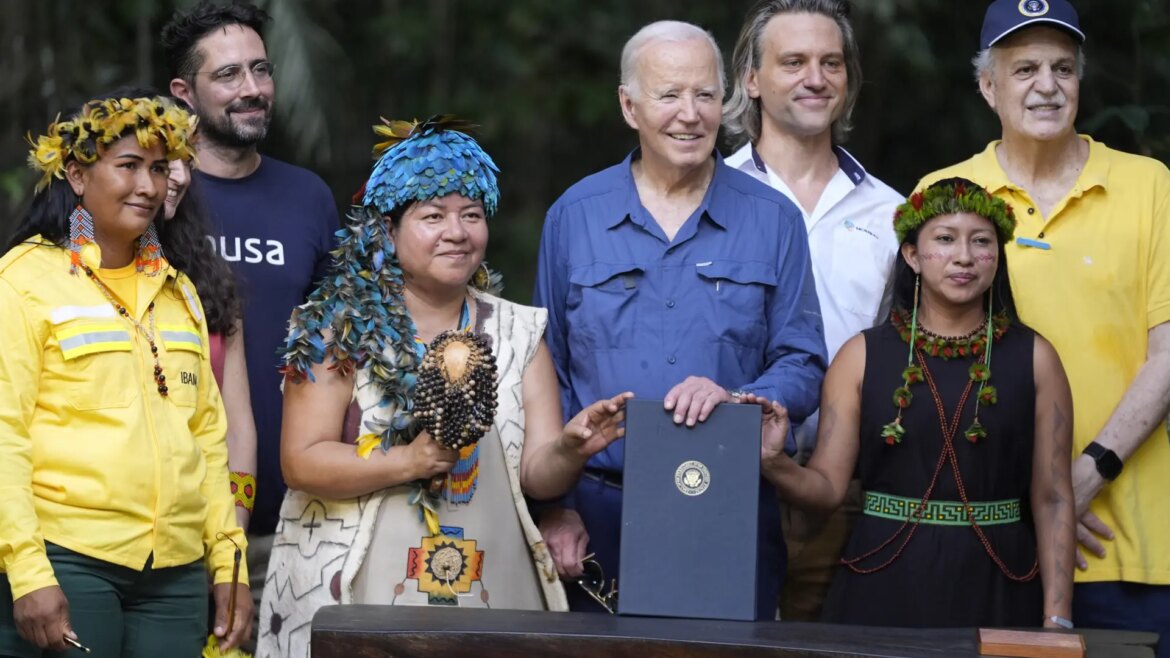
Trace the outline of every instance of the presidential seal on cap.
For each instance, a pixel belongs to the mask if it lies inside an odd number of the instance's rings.
[[[1079,26],[1079,20],[1075,8],[1066,0],[996,0],[988,6],[981,32],[980,49],[986,49],[992,47],[1006,37],[1026,27],[1045,25],[1064,30],[1080,44],[1084,42],[1085,36]]]

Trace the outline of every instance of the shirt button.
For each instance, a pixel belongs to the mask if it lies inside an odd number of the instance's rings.
[[[674,308],[676,304],[674,300],[667,300],[665,305],[669,308]]]
[[[1035,213],[1035,208],[1031,207],[1030,207],[1027,209],[1027,213],[1030,214],[1030,215]]]
[[[673,355],[672,355],[667,358],[667,362],[672,365],[676,364],[677,360],[675,356]]]
[[[1042,238],[1041,239],[1045,237],[1045,233],[1044,232],[1040,232],[1038,235],[1038,238]]]

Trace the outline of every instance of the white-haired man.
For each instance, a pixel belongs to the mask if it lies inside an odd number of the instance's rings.
[[[1000,119],[1003,137],[967,161],[927,176],[920,185],[957,175],[972,179],[1013,205],[1019,221],[1015,242],[1007,246],[1013,289],[1022,320],[1054,343],[1068,373],[1074,400],[1074,447],[1072,467],[1079,541],[1072,621],[1081,626],[1157,631],[1162,634],[1158,658],[1170,658],[1170,502],[1166,482],[1170,469],[1170,447],[1164,423],[1170,398],[1170,170],[1154,160],[1119,152],[1074,131],[1084,59],[1080,48],[1084,38],[1075,9],[1065,0],[997,0],[987,9],[975,64],[980,92]],[[1068,462],[1038,467],[1068,468]]]
[[[535,300],[550,311],[546,340],[556,366],[566,418],[595,401],[630,389],[640,398],[663,398],[676,423],[702,423],[714,407],[742,390],[780,401],[798,422],[815,410],[826,363],[822,324],[808,256],[807,238],[799,212],[786,198],[741,172],[725,166],[715,148],[725,87],[720,51],[708,32],[687,23],[664,21],[644,26],[623,48],[619,99],[624,120],[637,132],[639,145],[622,163],[592,175],[570,188],[549,210],[542,237]],[[590,459],[567,510],[546,510],[542,518],[546,539],[563,575],[579,575],[584,554],[592,551],[606,574],[617,574],[624,450],[620,441]],[[762,478],[760,490],[762,568],[757,594],[758,614],[771,619],[784,569],[784,552],[773,488]],[[765,475],[769,461],[783,446],[763,446]]]

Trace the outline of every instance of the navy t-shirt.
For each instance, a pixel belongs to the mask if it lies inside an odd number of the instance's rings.
[[[257,433],[257,498],[249,529],[254,534],[269,534],[274,531],[285,488],[281,473],[279,453],[282,409],[278,349],[284,344],[289,316],[294,308],[302,303],[325,272],[339,224],[337,210],[330,190],[317,175],[305,169],[265,156],[257,170],[243,179],[224,179],[196,171],[197,185],[208,210],[215,252],[228,262],[236,276],[243,309],[245,347],[251,399]]]

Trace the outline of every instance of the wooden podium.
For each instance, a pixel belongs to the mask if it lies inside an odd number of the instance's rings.
[[[953,658],[979,655],[977,629],[913,629],[848,626],[799,622],[738,622],[613,616],[600,614],[352,605],[322,607],[312,622],[312,653],[315,658],[461,658],[557,656],[568,658],[702,658],[809,657]],[[1118,631],[1078,630],[1084,636],[1088,658],[1152,658],[1156,634]]]

